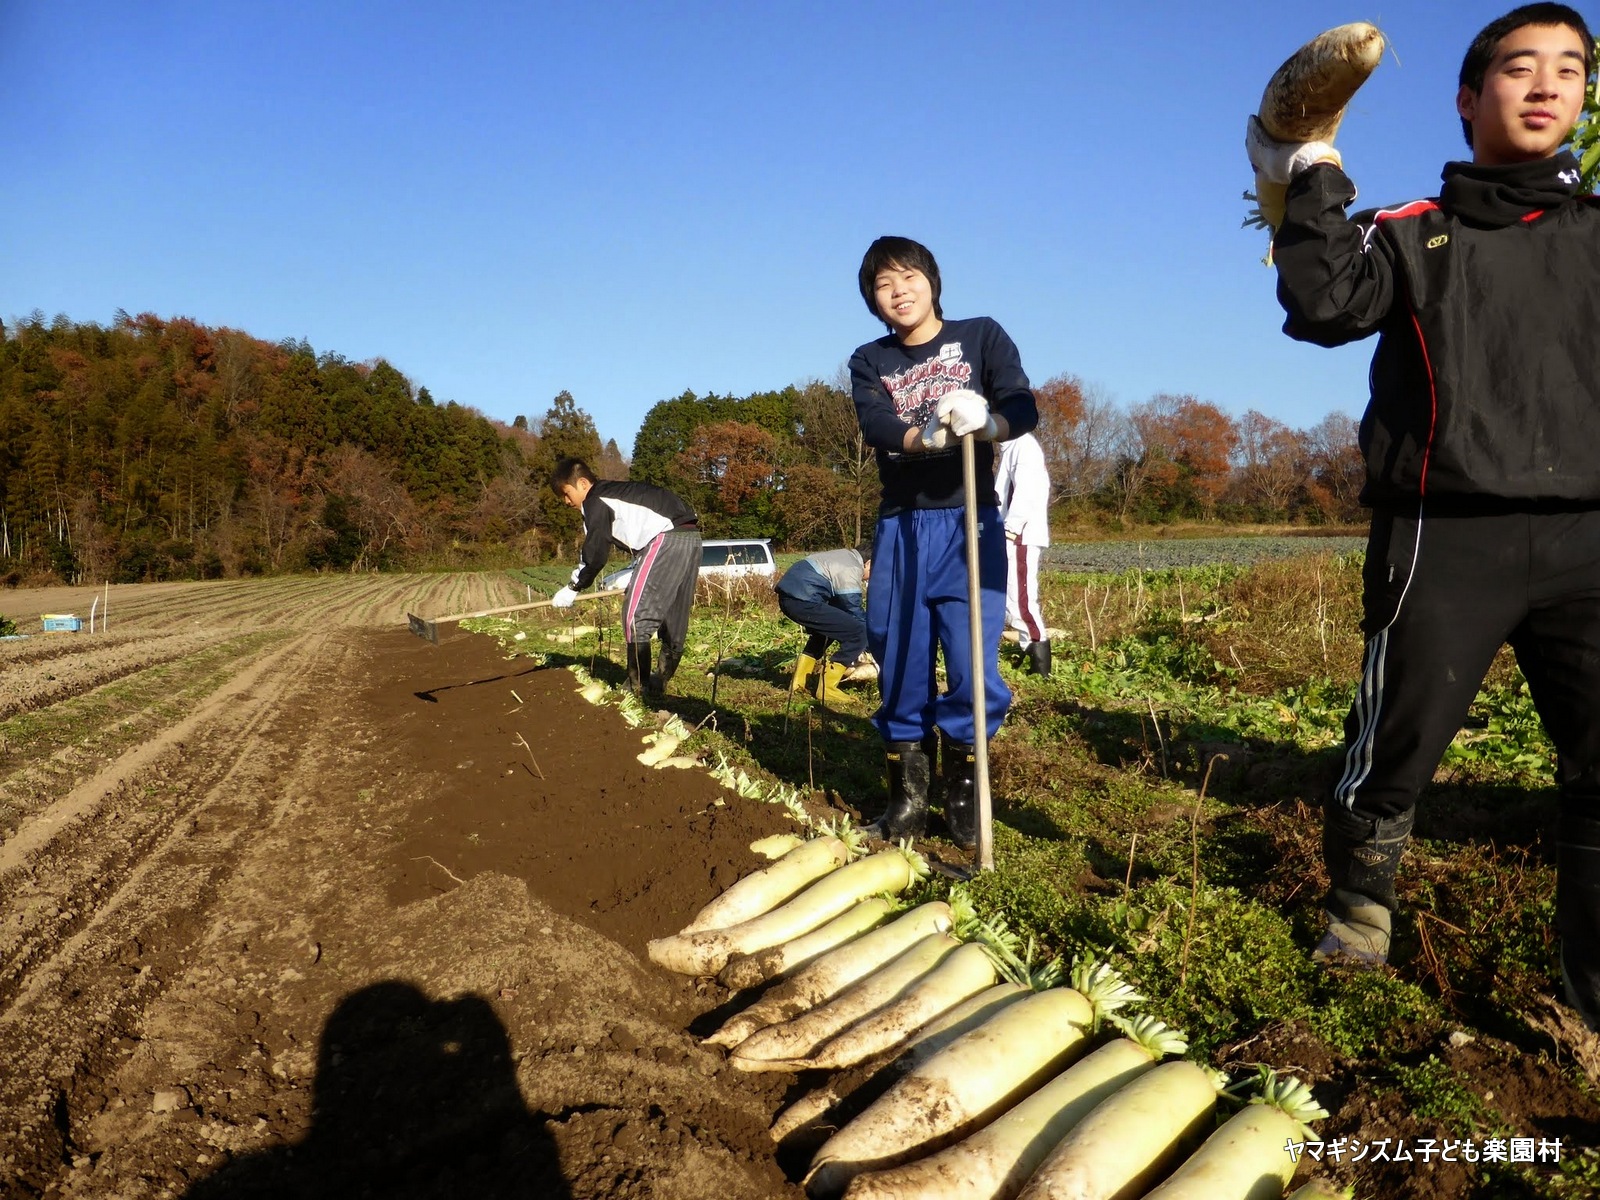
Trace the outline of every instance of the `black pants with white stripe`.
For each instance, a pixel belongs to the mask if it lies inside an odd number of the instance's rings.
[[[1569,976],[1591,1005],[1600,1003],[1600,509],[1428,502],[1419,510],[1374,512],[1364,573],[1364,662],[1358,693],[1346,722],[1346,756],[1331,800],[1362,820],[1389,818],[1411,810],[1462,722],[1494,657],[1503,644],[1510,643],[1558,757],[1557,774],[1561,790],[1557,914]]]
[[[1600,818],[1600,510],[1507,512],[1456,516],[1375,511],[1364,570],[1364,664],[1358,693],[1346,723],[1347,759],[1333,799],[1356,815],[1376,820],[1410,810],[1463,721],[1496,652],[1509,641],[1560,759],[1560,783],[1566,797]]]

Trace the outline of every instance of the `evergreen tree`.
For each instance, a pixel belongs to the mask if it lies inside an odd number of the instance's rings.
[[[577,406],[570,392],[562,391],[555,398],[538,425],[539,442],[531,457],[533,479],[540,489],[540,511],[536,519],[543,543],[550,549],[574,545],[581,536],[582,526],[581,514],[568,506],[547,485],[557,461],[566,457],[580,458],[594,468],[601,458],[601,443],[592,417]]]

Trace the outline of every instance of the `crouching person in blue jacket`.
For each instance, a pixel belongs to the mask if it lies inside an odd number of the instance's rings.
[[[789,567],[775,586],[781,612],[807,631],[808,638],[796,665],[791,684],[791,692],[810,691],[813,676],[821,675],[816,691],[825,704],[839,700],[839,684],[876,678],[876,667],[865,652],[867,639],[863,589],[870,572],[871,544],[858,548],[847,548],[815,553]],[[838,649],[826,666],[821,665],[829,644],[837,643]]]

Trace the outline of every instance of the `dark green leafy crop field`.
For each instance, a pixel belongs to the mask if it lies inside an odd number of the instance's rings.
[[[1130,570],[1158,570],[1219,564],[1243,565],[1268,560],[1302,557],[1309,553],[1346,554],[1363,550],[1365,538],[1344,536],[1319,537],[1247,536],[1241,537],[1060,543],[1050,546],[1041,560],[1044,565],[1057,570],[1100,572],[1118,572]]]

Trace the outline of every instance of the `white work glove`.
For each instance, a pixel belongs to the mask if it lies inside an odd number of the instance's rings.
[[[1279,184],[1286,184],[1303,171],[1320,162],[1328,162],[1342,168],[1342,157],[1332,145],[1326,142],[1293,143],[1277,141],[1268,135],[1257,116],[1251,115],[1247,123],[1246,147],[1251,165],[1264,180]]]
[[[578,588],[583,569],[582,564],[572,571],[569,582],[569,586],[574,589]]]
[[[970,433],[978,440],[994,441],[998,433],[998,426],[984,397],[975,391],[960,389],[945,394],[940,398],[936,412],[939,419],[957,439]]]
[[[920,436],[923,449],[930,452],[946,449],[960,440],[942,423],[940,418],[936,415],[922,428]]]
[[[564,587],[551,597],[550,603],[553,607],[563,609],[571,607],[579,594],[571,587]]]

